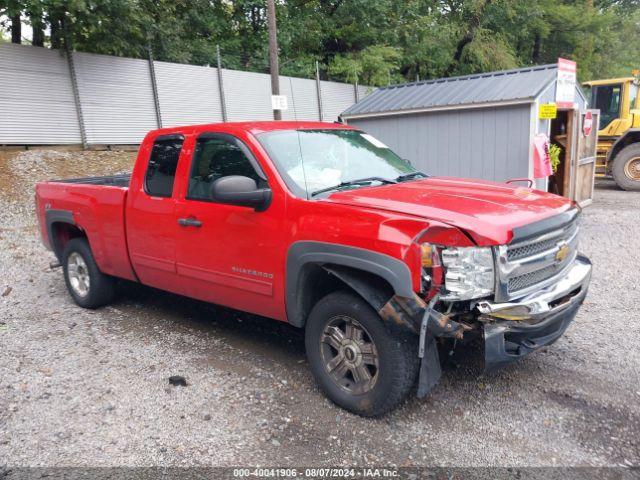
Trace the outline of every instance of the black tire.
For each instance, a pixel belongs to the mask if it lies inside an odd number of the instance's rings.
[[[404,400],[415,383],[419,368],[418,347],[418,337],[410,332],[391,330],[371,307],[359,296],[353,293],[339,291],[327,295],[314,306],[307,321],[305,335],[306,351],[311,370],[319,386],[332,401],[343,408],[356,414],[369,417],[382,415],[393,409]],[[367,391],[356,393],[347,391],[345,385],[340,385],[329,373],[322,356],[329,346],[321,342],[325,329],[342,317],[352,319],[364,329],[366,341],[374,345],[378,361],[377,367],[368,367],[375,371],[375,382]],[[351,371],[353,380],[355,372]],[[338,351],[333,347],[332,352]]]
[[[115,295],[115,279],[101,272],[96,264],[89,245],[85,238],[74,238],[67,243],[62,254],[62,263],[65,281],[69,293],[77,305],[84,308],[91,309],[95,309],[111,302]],[[87,276],[89,280],[85,294],[80,293],[78,287],[72,285],[72,280],[70,277],[70,272],[77,263],[73,263],[73,260],[77,260],[76,254],[85,262],[82,268],[83,275]],[[70,267],[70,258],[72,263]]]
[[[625,190],[636,191],[640,190],[640,143],[634,143],[623,148],[615,157],[613,161],[612,174],[615,181],[618,186]]]

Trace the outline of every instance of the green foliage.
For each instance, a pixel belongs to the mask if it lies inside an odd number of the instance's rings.
[[[330,79],[376,85],[471,73],[553,62],[560,56],[577,60],[580,80],[623,75],[640,66],[640,49],[635,41],[640,35],[640,5],[638,0],[278,0],[277,6],[282,74],[310,77],[315,73],[315,61],[320,62],[322,76]],[[65,40],[77,50],[135,57],[145,57],[149,46],[158,60],[202,64],[216,64],[215,45],[221,45],[224,67],[268,71],[266,9],[265,0],[0,0],[0,25],[6,40],[11,28],[10,17],[21,11],[23,20],[40,32],[50,31],[43,44],[59,48]]]
[[[329,66],[329,73],[333,76],[338,77],[352,83],[358,81],[363,84],[370,85],[381,85],[403,81],[402,76],[397,72],[401,59],[401,52],[396,48],[385,46],[374,45],[365,48],[358,52],[353,52],[345,54],[338,54],[333,57]]]
[[[556,172],[560,163],[560,159],[561,149],[558,145],[554,144],[550,144],[548,150],[549,157],[551,166],[554,173]]]

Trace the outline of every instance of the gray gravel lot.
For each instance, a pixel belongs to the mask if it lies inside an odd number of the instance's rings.
[[[392,414],[373,420],[360,418],[335,407],[316,389],[305,361],[302,333],[283,324],[246,315],[131,284],[124,285],[117,303],[94,312],[77,308],[66,293],[61,271],[47,268],[53,257],[40,243],[33,213],[33,185],[36,180],[59,176],[108,173],[129,169],[132,153],[28,151],[0,155],[0,466],[201,466],[264,465],[317,466],[323,465],[474,466],[640,465],[640,322],[638,317],[640,257],[640,193],[622,192],[609,182],[600,182],[594,204],[585,210],[582,220],[582,251],[591,257],[595,267],[590,293],[574,324],[557,343],[493,375],[477,378],[477,352],[468,352],[469,361],[459,366],[448,365],[441,383],[425,401],[413,398]],[[169,386],[168,376],[184,375],[187,387]]]

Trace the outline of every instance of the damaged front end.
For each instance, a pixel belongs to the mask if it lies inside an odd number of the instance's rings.
[[[463,340],[465,332],[473,330],[474,326],[458,316],[454,319],[454,315],[441,313],[434,308],[438,301],[440,294],[436,294],[428,304],[417,295],[410,299],[394,295],[378,312],[383,320],[408,328],[419,335],[419,346],[418,355],[421,360],[418,388],[418,397],[423,398],[438,382],[442,374],[436,338],[450,338],[458,340]]]
[[[495,247],[446,247],[424,241],[424,236],[419,241],[422,257],[422,295],[415,294],[411,299],[394,296],[377,311],[385,321],[405,326],[420,335],[419,352],[421,363],[418,392],[419,397],[426,395],[438,381],[441,375],[438,340],[448,338],[465,343],[481,339],[484,347],[484,371],[492,371],[556,341],[565,331],[574,318],[587,293],[592,268],[589,260],[578,253],[576,215],[572,214],[569,222],[549,229],[547,223],[527,228],[526,235],[514,234],[514,241],[508,245]]]
[[[409,329],[419,335],[419,356],[421,360],[418,389],[419,398],[425,397],[438,382],[442,374],[438,348],[438,339],[452,339],[463,342],[481,338],[484,345],[484,372],[493,371],[557,340],[565,331],[574,318],[587,293],[591,272],[591,264],[586,257],[578,256],[569,270],[554,284],[517,301],[499,304],[487,301],[465,302],[463,308],[455,308],[451,302],[442,301],[438,293],[427,303],[417,295],[411,299],[394,296],[377,311],[383,320]]]
[[[488,301],[478,302],[477,309],[480,314],[479,319],[483,324],[485,356],[485,370],[494,370],[515,361],[541,347],[554,343],[565,331],[574,318],[587,293],[592,269],[591,263],[586,257],[578,255],[573,263],[563,276],[555,283],[523,298],[511,302],[493,303]]]
[[[507,245],[488,247],[476,246],[458,230],[447,227],[429,228],[415,239],[413,252],[406,258],[420,262],[420,289],[411,297],[401,296],[375,283],[370,276],[339,267],[324,266],[327,271],[343,280],[367,300],[384,321],[395,328],[406,329],[420,336],[418,354],[421,359],[418,390],[418,396],[423,397],[436,385],[442,373],[438,346],[450,339],[454,345],[481,341],[484,349],[484,371],[492,371],[556,341],[565,331],[574,318],[587,293],[592,268],[589,259],[578,253],[576,211],[569,212],[539,223],[515,229],[512,241]],[[443,246],[452,243],[460,246]]]

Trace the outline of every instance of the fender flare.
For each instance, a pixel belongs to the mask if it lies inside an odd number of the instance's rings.
[[[300,241],[292,244],[287,254],[286,266],[285,303],[288,321],[294,326],[303,327],[306,319],[300,309],[298,298],[300,284],[300,275],[306,265],[311,264],[319,265],[349,285],[375,308],[379,309],[379,291],[366,289],[365,284],[359,277],[348,271],[357,270],[378,276],[388,282],[396,296],[410,298],[414,297],[411,272],[405,263],[388,255],[360,248],[323,242],[311,241]]]
[[[66,210],[50,209],[45,211],[45,221],[49,247],[54,253],[59,260],[61,260],[59,250],[57,247],[53,229],[54,223],[66,223],[78,227],[73,215],[73,212]]]

